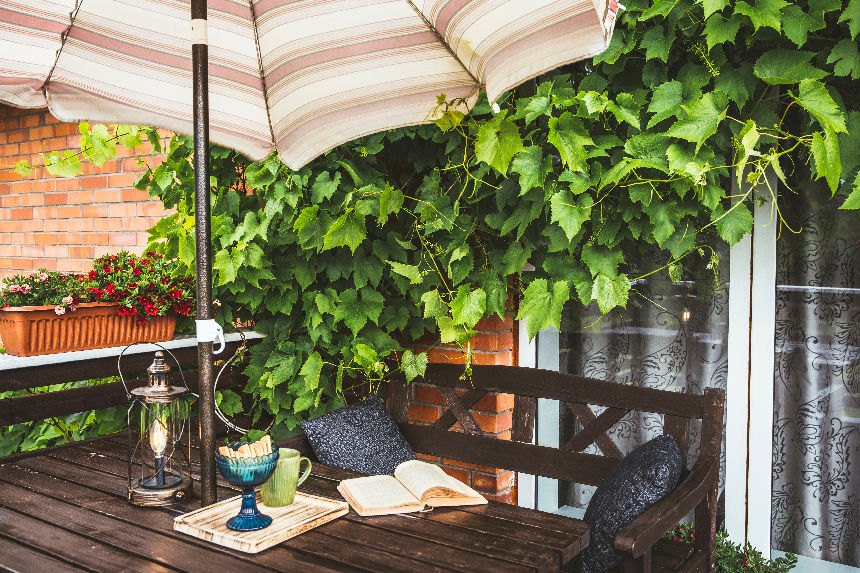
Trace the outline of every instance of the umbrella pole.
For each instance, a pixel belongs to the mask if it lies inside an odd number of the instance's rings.
[[[191,0],[192,37],[193,97],[195,197],[197,321],[207,321],[213,318],[211,295],[211,241],[209,179],[209,121],[208,98],[208,48],[206,35],[207,0]],[[201,505],[206,506],[217,502],[214,450],[215,446],[213,371],[212,341],[201,341],[198,335],[200,449],[201,479]]]

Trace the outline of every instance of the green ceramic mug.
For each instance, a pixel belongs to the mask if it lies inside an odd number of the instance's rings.
[[[310,474],[311,468],[311,462],[308,458],[301,456],[298,450],[287,448],[280,448],[277,466],[271,477],[261,487],[262,502],[269,507],[283,507],[293,503],[298,485],[304,482]],[[300,467],[302,460],[307,461],[307,466],[304,472],[299,476]]]

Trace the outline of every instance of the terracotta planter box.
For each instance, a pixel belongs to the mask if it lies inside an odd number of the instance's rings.
[[[117,313],[118,305],[100,302],[80,304],[76,311],[58,315],[54,313],[54,306],[29,306],[0,308],[0,337],[7,353],[16,356],[29,356],[125,345],[135,342],[149,342],[169,340],[173,337],[176,321],[175,314],[153,317],[146,324],[138,325],[135,316],[122,316]]]

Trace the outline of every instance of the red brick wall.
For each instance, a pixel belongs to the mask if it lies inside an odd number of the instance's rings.
[[[151,149],[148,143],[132,153],[123,147],[117,147],[117,158],[97,167],[82,161],[83,174],[76,178],[56,178],[39,169],[25,179],[13,171],[16,162],[24,158],[35,164],[37,153],[76,149],[80,137],[76,123],[60,123],[46,110],[22,110],[0,105],[0,279],[11,274],[39,269],[79,272],[89,269],[93,258],[125,249],[140,253],[147,242],[147,230],[165,214],[160,202],[133,188],[134,181],[144,170],[138,165],[138,157],[151,165],[159,159],[149,154]]]
[[[472,363],[478,365],[517,365],[517,324],[509,315],[505,321],[494,316],[478,323],[476,329],[478,333],[471,341]],[[511,471],[485,467],[446,458],[420,455],[424,459],[439,464],[447,473],[468,484],[489,499],[516,504],[516,491],[515,474]],[[512,419],[514,399],[510,394],[488,394],[476,403],[472,411],[473,417],[485,435],[507,440],[511,439]],[[441,416],[445,409],[443,398],[434,386],[417,383],[411,385],[409,417],[412,423],[431,424]],[[430,346],[433,340],[425,339],[412,346],[418,351],[427,351],[431,362],[465,364],[465,354],[460,348],[452,346]],[[453,428],[460,429],[459,422]]]

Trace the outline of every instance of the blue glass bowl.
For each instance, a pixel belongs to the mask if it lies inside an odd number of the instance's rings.
[[[242,488],[242,504],[239,513],[227,521],[227,527],[232,530],[241,531],[253,531],[268,527],[272,522],[272,518],[260,512],[257,506],[255,488],[268,480],[275,470],[279,456],[279,451],[275,450],[271,455],[241,458],[224,457],[216,451],[216,463],[221,474],[231,484]],[[236,443],[227,445],[232,449],[236,450],[242,443]]]

